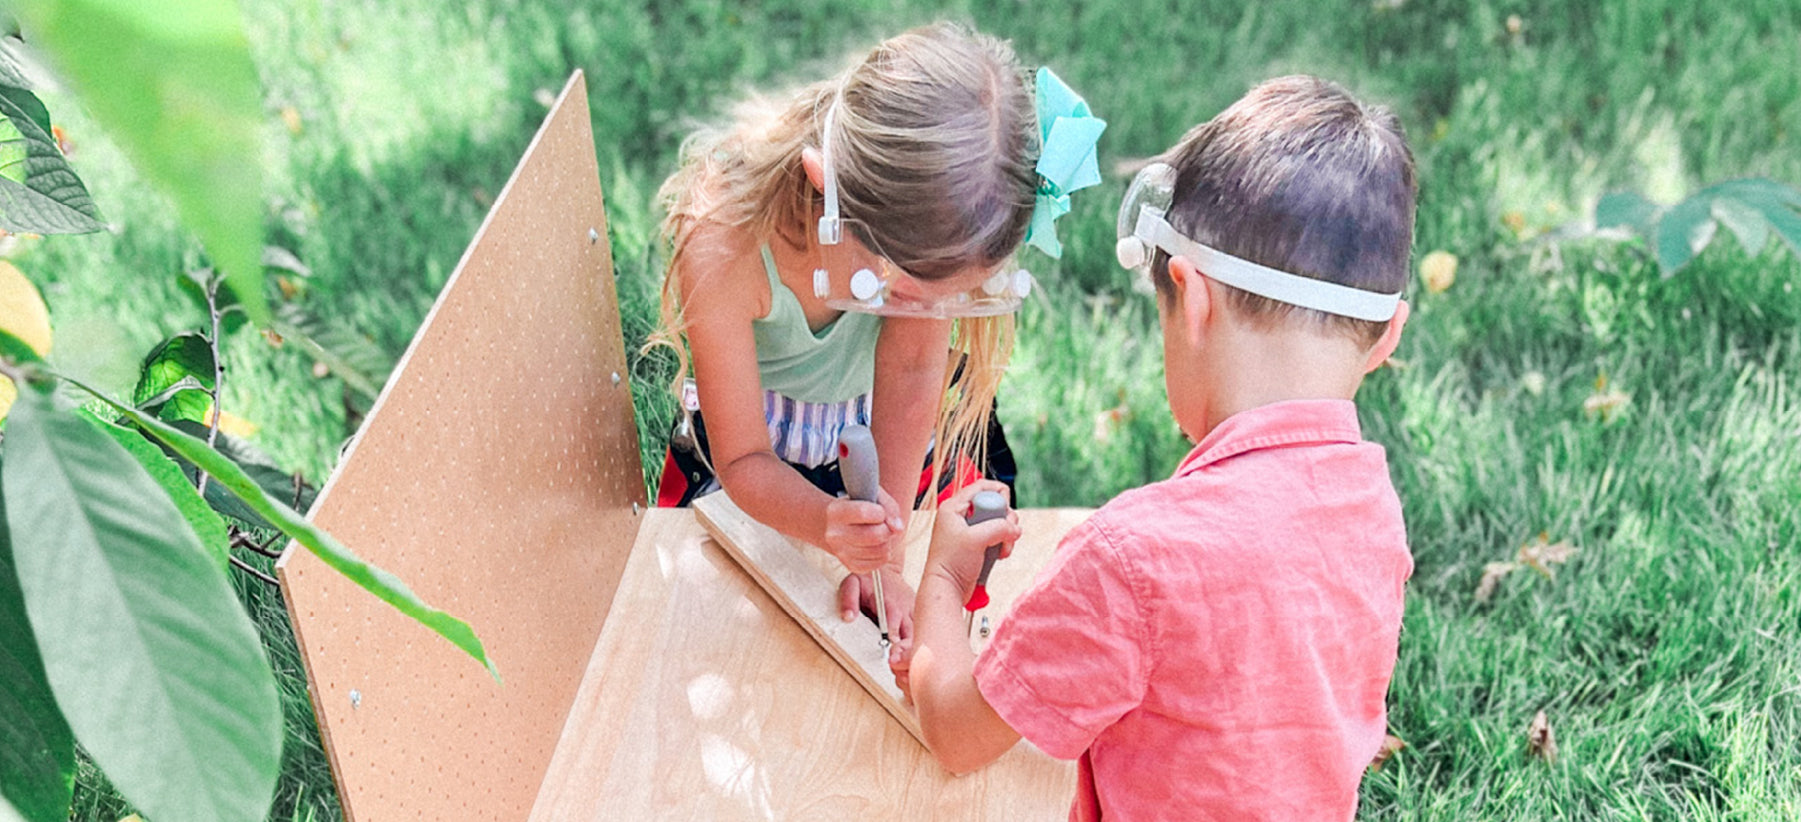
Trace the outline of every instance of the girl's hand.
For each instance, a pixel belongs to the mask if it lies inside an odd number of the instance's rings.
[[[853,573],[867,573],[889,562],[891,547],[897,544],[906,522],[893,498],[884,489],[879,491],[878,502],[868,502],[841,498],[832,500],[826,507],[826,525],[822,547]]]
[[[927,575],[940,575],[952,582],[965,601],[970,596],[981,570],[986,548],[997,543],[1002,545],[1001,557],[1009,556],[1020,533],[1016,510],[1009,509],[1006,517],[970,526],[964,518],[971,508],[974,496],[980,491],[993,491],[1006,495],[1008,490],[1004,484],[991,480],[982,480],[962,489],[939,507],[935,520],[925,571]]]
[[[899,563],[889,563],[881,567],[884,596],[891,642],[889,659],[891,663],[909,657],[913,638],[913,615],[916,592],[904,581]],[[839,601],[842,620],[849,622],[857,619],[860,613],[873,615],[875,604],[871,579],[869,574],[853,574],[845,577],[840,586]]]

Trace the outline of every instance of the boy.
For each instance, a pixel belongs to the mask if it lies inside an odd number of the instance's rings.
[[[1056,758],[1081,758],[1072,819],[1349,820],[1355,813],[1359,780],[1385,735],[1384,698],[1396,658],[1404,584],[1413,567],[1382,447],[1362,441],[1353,397],[1362,379],[1394,351],[1408,311],[1398,296],[1408,276],[1415,194],[1413,162],[1397,119],[1314,77],[1285,77],[1261,84],[1141,172],[1122,206],[1120,260],[1129,268],[1147,269],[1158,295],[1170,406],[1179,425],[1198,444],[1168,480],[1121,494],[1070,534],[978,660],[970,651],[961,613],[987,546],[1018,537],[1016,520],[967,526],[959,516],[979,486],[952,498],[936,525],[915,613],[918,647],[910,662],[910,687],[929,746],[945,768],[962,773],[988,764],[1023,737]]]

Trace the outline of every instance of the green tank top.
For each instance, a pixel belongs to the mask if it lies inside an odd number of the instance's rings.
[[[760,250],[771,290],[771,308],[768,315],[752,322],[762,388],[807,403],[838,403],[872,392],[875,348],[883,320],[879,315],[847,311],[815,334],[809,327],[802,307],[794,293],[781,281],[769,245],[763,244]]]

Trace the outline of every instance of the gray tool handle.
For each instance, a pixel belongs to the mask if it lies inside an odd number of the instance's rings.
[[[853,499],[872,502],[879,501],[880,480],[878,456],[872,434],[866,426],[852,425],[844,428],[840,434],[839,453],[840,471],[847,494]]]
[[[972,501],[972,507],[965,520],[968,524],[972,525],[1007,516],[1008,507],[1005,497],[997,492],[985,491],[976,494]],[[998,543],[987,548],[985,552],[983,565],[977,581],[977,586],[984,586],[992,568],[998,557],[1002,546]]]

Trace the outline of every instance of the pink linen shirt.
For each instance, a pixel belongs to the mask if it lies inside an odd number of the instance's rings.
[[[1385,695],[1396,660],[1405,582],[1412,570],[1401,512],[1381,446],[1362,441],[1354,404],[1340,399],[1275,403],[1233,415],[1208,433],[1169,479],[1121,494],[1065,537],[1053,559],[1001,624],[974,668],[979,690],[1004,720],[1025,738],[1058,759],[1080,758],[1079,783],[1070,819],[1350,820],[1355,814],[1359,781],[1385,735]]]

